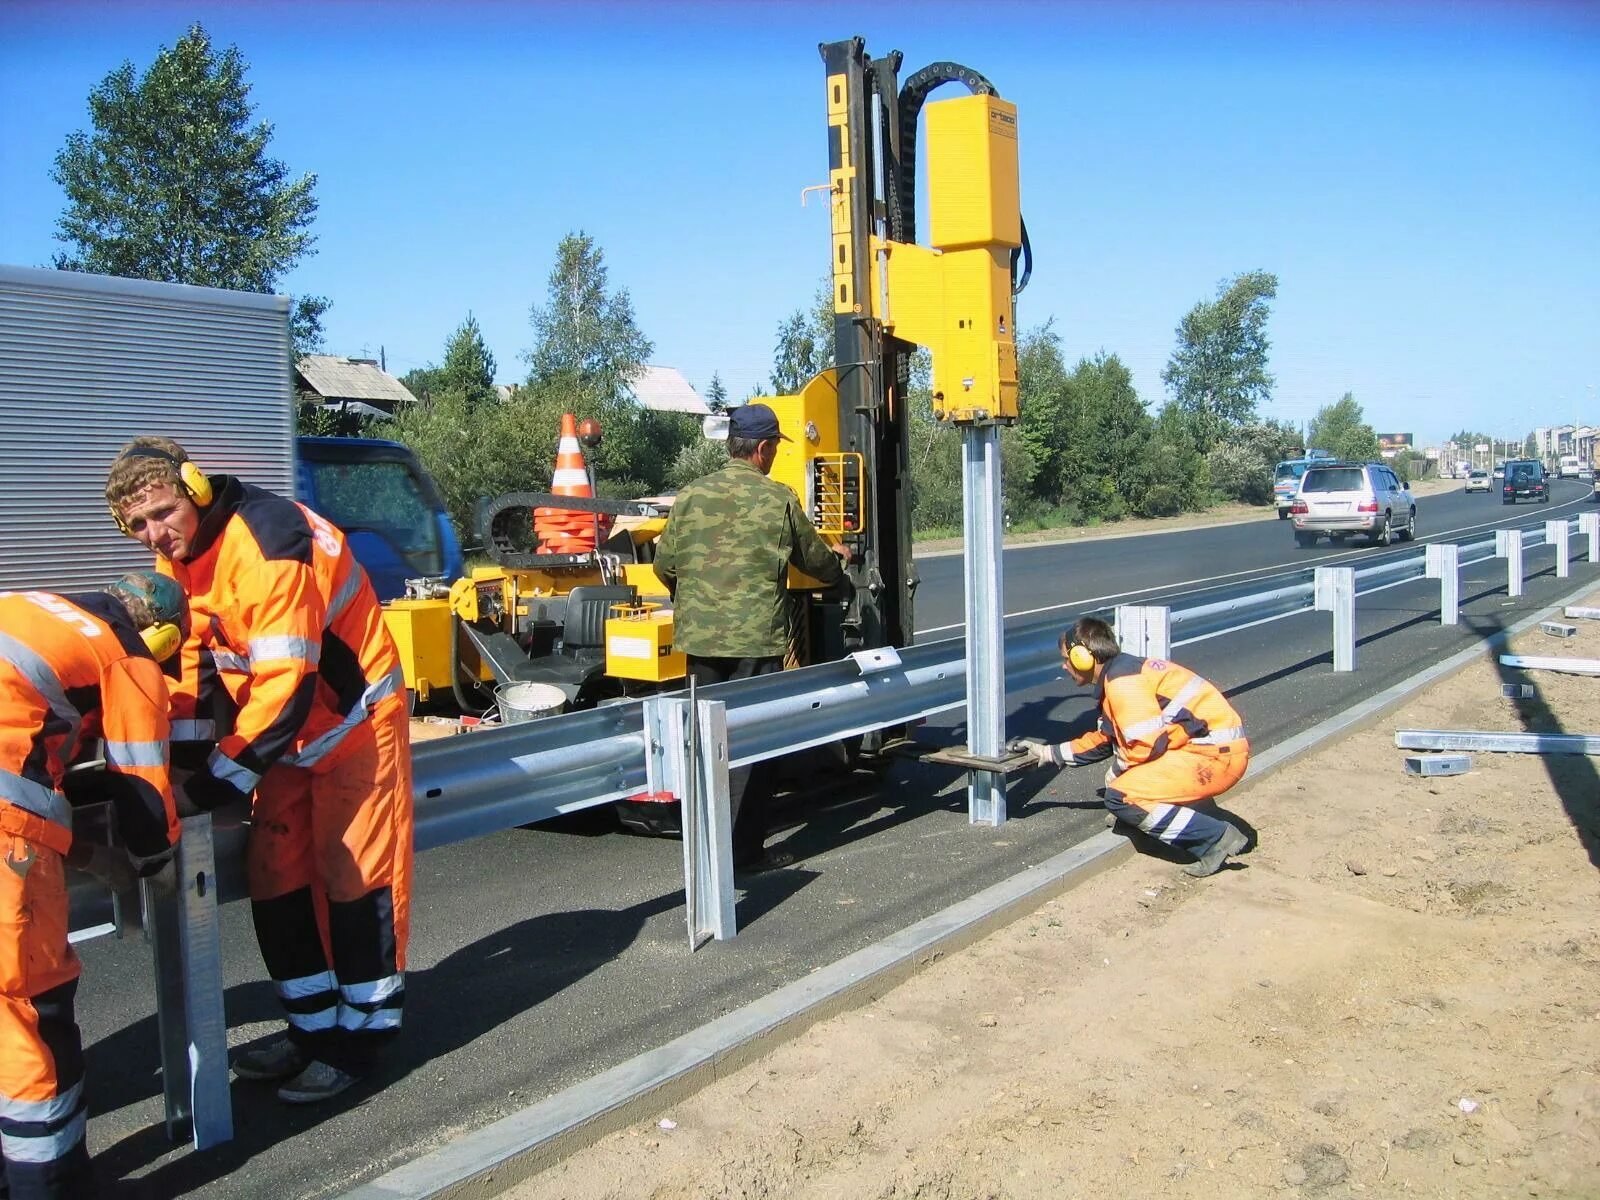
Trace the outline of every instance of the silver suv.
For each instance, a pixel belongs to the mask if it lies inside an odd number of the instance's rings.
[[[1380,463],[1340,463],[1314,466],[1303,476],[1290,512],[1297,544],[1302,547],[1314,546],[1320,534],[1327,534],[1334,543],[1342,543],[1350,534],[1366,534],[1375,545],[1388,546],[1394,538],[1404,541],[1414,538],[1416,525],[1416,504],[1410,492],[1389,467]]]

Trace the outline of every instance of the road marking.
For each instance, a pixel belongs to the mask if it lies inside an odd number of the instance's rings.
[[[1041,607],[1005,613],[1005,619],[1042,614],[1160,591],[1176,599],[1224,582],[1258,574],[1262,581],[1280,575],[1297,573],[1309,566],[1325,565],[1358,556],[1371,557],[1372,546],[1354,550],[1334,551],[1300,560],[1293,566],[1276,564],[1094,597],[1075,599]],[[1499,527],[1519,518],[1514,514],[1491,521],[1458,527],[1417,538],[1409,545],[1416,546],[1477,530]],[[1562,509],[1590,502],[1593,494],[1587,493],[1574,499],[1557,504],[1546,513],[1544,518]],[[965,622],[916,630],[918,635],[965,629]],[[1047,546],[1011,546],[1007,551],[1049,548],[1076,543],[1062,542]],[[1121,539],[1095,539],[1099,541],[1115,541]],[[1533,530],[1541,526],[1528,526]]]

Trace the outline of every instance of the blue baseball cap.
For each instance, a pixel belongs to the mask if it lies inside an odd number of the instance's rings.
[[[728,430],[729,436],[761,441],[770,439],[789,440],[781,431],[776,415],[770,407],[760,403],[748,403],[730,411]]]

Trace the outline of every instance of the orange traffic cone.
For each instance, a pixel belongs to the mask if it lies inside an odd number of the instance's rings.
[[[534,524],[539,553],[560,554],[580,554],[594,551],[600,539],[608,530],[611,522],[608,516],[551,507],[539,507],[534,510]],[[566,412],[562,417],[561,429],[551,490],[554,495],[587,498],[594,498],[581,448],[578,442],[574,415]]]

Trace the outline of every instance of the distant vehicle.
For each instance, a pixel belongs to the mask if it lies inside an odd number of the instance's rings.
[[[1410,492],[1387,465],[1379,463],[1336,463],[1311,466],[1301,479],[1299,492],[1290,509],[1297,543],[1302,548],[1313,546],[1323,533],[1337,545],[1353,534],[1365,534],[1374,545],[1387,546],[1396,538],[1406,542],[1415,536],[1417,508]]]
[[[1550,497],[1548,479],[1543,466],[1538,460],[1509,460],[1505,465],[1505,474],[1501,489],[1503,504],[1513,504],[1521,498],[1547,504]]]
[[[1493,478],[1497,480],[1503,479],[1505,474],[1505,464],[1503,461],[1495,464],[1492,474]]]
[[[1560,457],[1558,464],[1557,477],[1562,478],[1579,478],[1581,471],[1588,469],[1589,464],[1576,455],[1565,455]]]
[[[1481,469],[1475,469],[1468,472],[1464,488],[1464,492],[1480,491],[1486,494],[1492,491],[1491,479],[1488,471]]]
[[[1313,465],[1334,460],[1330,452],[1312,449],[1306,451],[1302,457],[1278,462],[1274,469],[1274,499],[1279,519],[1286,519],[1305,471]]]
[[[1582,481],[1593,481],[1594,477],[1594,471],[1590,468],[1586,466],[1580,468],[1577,478]]]

